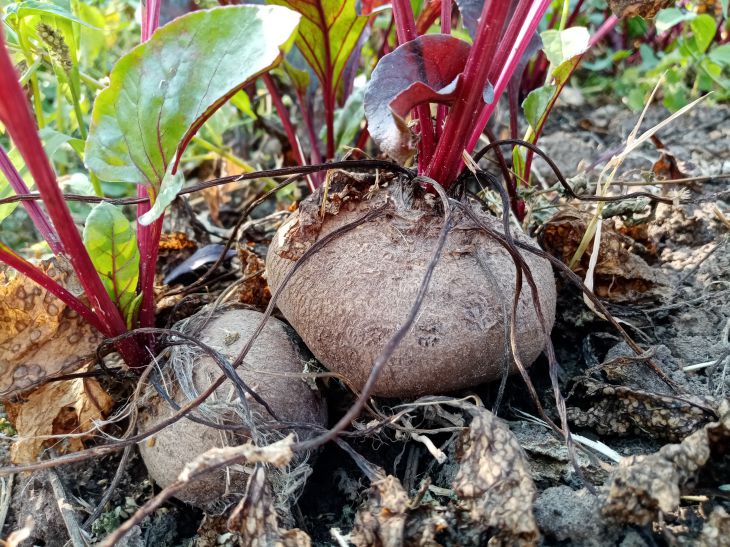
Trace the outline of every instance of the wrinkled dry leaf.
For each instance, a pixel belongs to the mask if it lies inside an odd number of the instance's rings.
[[[575,383],[568,398],[567,418],[573,425],[591,429],[600,435],[641,435],[672,442],[680,441],[712,419],[712,415],[701,406],[681,397],[660,394],[618,385],[607,384],[586,376],[574,378]],[[625,366],[644,366],[641,364],[633,363]]]
[[[704,525],[700,536],[697,543],[698,547],[715,547],[727,544],[730,540],[730,515],[723,507],[718,506],[711,512]]]
[[[666,513],[677,510],[680,500],[680,496],[700,471],[708,467],[725,456],[730,442],[730,403],[724,402],[720,409],[720,420],[709,424],[689,436],[682,443],[666,445],[654,454],[628,457],[623,460],[611,477],[607,496],[602,509],[604,514],[618,521],[644,525],[654,521],[660,512]]]
[[[70,452],[82,449],[85,437],[70,437],[63,440],[41,438],[50,435],[62,435],[83,433],[92,429],[95,421],[104,418],[113,406],[113,401],[96,380],[80,378],[71,380],[48,383],[34,391],[21,403],[5,403],[8,413],[18,434],[18,439],[11,448],[11,460],[17,464],[34,462],[44,447],[51,444],[57,452]]]
[[[227,528],[232,532],[240,534],[240,546],[245,547],[311,547],[311,540],[306,533],[298,529],[287,530],[279,528],[279,520],[274,505],[274,501],[270,485],[263,465],[257,465],[254,470],[249,481],[246,493],[228,519]]]
[[[385,547],[398,547],[403,545],[405,532],[405,527],[409,506],[409,500],[407,494],[397,477],[389,475],[382,479],[374,481],[369,492],[368,502],[361,508],[356,516],[354,528],[349,539],[358,547],[371,546],[375,545]]]
[[[161,234],[159,245],[159,251],[173,251],[194,250],[197,248],[197,244],[188,237],[184,232],[175,232],[165,233]]]
[[[196,473],[213,466],[219,466],[234,459],[239,459],[249,464],[260,463],[268,463],[277,467],[283,467],[289,464],[293,457],[292,447],[294,438],[291,434],[286,437],[269,445],[259,447],[249,442],[238,446],[228,446],[210,449],[196,457],[185,466],[178,476],[178,481],[187,482],[194,480]]]
[[[258,257],[255,253],[249,250],[244,246],[239,245],[238,250],[238,256],[241,263],[243,283],[240,285],[239,294],[239,299],[242,303],[264,309],[268,305],[271,295],[267,282],[262,275],[254,275],[265,270],[265,262]]]
[[[629,248],[629,239],[616,230],[612,221],[605,219],[602,227],[600,251],[594,274],[594,291],[597,296],[615,301],[624,301],[631,300],[648,291],[659,288],[666,284],[666,278],[660,271],[652,268],[640,257]],[[543,226],[540,235],[540,243],[549,252],[568,264],[579,246],[591,220],[590,214],[574,210],[566,210],[558,213]],[[580,261],[573,269],[579,276],[584,277],[589,267],[592,245],[583,255]]]
[[[641,16],[645,18],[653,18],[661,9],[675,5],[675,0],[609,0],[609,6],[612,12],[619,18],[624,18],[634,16]]]
[[[472,533],[491,534],[488,545],[536,545],[540,537],[532,507],[537,492],[530,475],[526,458],[519,444],[504,422],[485,409],[473,406],[468,409],[473,417],[470,427],[462,434],[459,459],[461,465],[454,482],[454,489],[459,499],[459,505],[469,512]]]
[[[53,295],[24,276],[16,274],[12,269],[0,267],[0,367],[0,398],[9,398],[58,374],[71,372],[89,363],[89,359],[102,339],[101,335]],[[81,293],[70,266],[59,260],[54,259],[41,262],[40,268],[75,295]]]

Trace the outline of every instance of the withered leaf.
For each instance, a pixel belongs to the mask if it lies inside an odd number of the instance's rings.
[[[602,509],[604,514],[619,521],[643,525],[650,523],[657,518],[660,511],[666,513],[678,509],[681,494],[700,471],[716,462],[727,456],[728,446],[730,446],[730,403],[724,401],[720,408],[720,420],[709,424],[689,436],[679,444],[667,444],[657,452],[649,455],[631,456],[624,459],[611,476],[607,496]]]
[[[590,428],[600,435],[617,435],[622,436],[640,434],[663,440],[676,442],[681,440],[714,417],[701,406],[683,398],[640,390],[618,385],[610,385],[585,376],[576,378],[568,400],[570,406],[567,410],[569,421],[576,426]]]
[[[243,245],[239,245],[238,250],[238,257],[241,263],[243,281],[240,286],[239,293],[239,300],[243,303],[260,308],[264,308],[267,306],[271,296],[266,280],[259,273],[265,269],[265,263],[253,252],[249,250]]]
[[[271,488],[266,476],[265,466],[258,464],[255,468],[249,480],[248,487],[245,495],[231,514],[228,520],[227,526],[230,531],[240,534],[240,546],[245,547],[307,547],[311,546],[311,540],[307,534],[301,530],[297,529],[288,530],[280,528],[279,521],[275,508]]]
[[[409,500],[406,492],[397,477],[389,475],[381,479],[374,481],[369,492],[368,502],[361,508],[356,516],[354,528],[350,536],[351,541],[358,547],[372,546],[393,547],[401,547],[404,543],[405,526],[409,507]]]
[[[671,6],[675,4],[675,0],[609,0],[609,6],[612,12],[619,18],[624,18],[634,16],[641,16],[645,18],[652,18],[662,9]]]
[[[49,435],[58,435],[79,434],[91,431],[95,421],[104,418],[113,406],[113,401],[96,380],[79,378],[70,380],[48,383],[35,390],[22,403],[5,403],[18,435],[18,440],[11,446],[11,460],[17,464],[34,462],[46,444],[52,443],[55,450],[59,452],[77,451],[83,448],[83,441],[89,436],[73,436],[60,440],[43,438]]]
[[[9,268],[0,267],[0,369],[0,398],[9,398],[56,375],[73,371],[87,364],[101,340],[101,335],[51,293]],[[45,273],[76,295],[82,294],[70,266],[64,261],[52,259],[42,262],[39,266]]]
[[[536,488],[530,476],[526,458],[518,442],[505,423],[483,408],[471,406],[467,408],[473,417],[470,427],[461,436],[460,459],[461,465],[454,481],[454,489],[459,498],[459,504],[469,513],[472,531],[490,535],[489,545],[536,545],[539,539],[539,532],[532,508],[536,493]]]
[[[631,300],[653,289],[661,288],[667,283],[665,277],[660,271],[650,267],[645,261],[631,250],[629,245],[630,239],[615,229],[613,221],[605,219],[602,230],[600,250],[594,274],[594,291],[597,296],[619,302]],[[540,233],[540,243],[549,252],[569,265],[586,231],[591,217],[586,213],[575,210],[567,210],[558,213],[544,225]],[[588,269],[592,247],[592,243],[572,270],[584,277]]]

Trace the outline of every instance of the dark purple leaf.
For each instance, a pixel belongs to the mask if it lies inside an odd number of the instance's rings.
[[[413,137],[405,122],[405,118],[416,105],[433,102],[447,104],[452,101],[457,90],[457,79],[464,68],[470,47],[467,43],[452,36],[439,34],[421,36],[400,46],[379,61],[366,88],[364,106],[370,134],[383,150],[398,161],[406,161],[414,152]]]
[[[224,245],[216,244],[210,244],[198,250],[192,255],[174,268],[165,276],[163,282],[168,285],[176,283],[183,283],[186,281],[195,279],[197,276],[196,271],[204,267],[214,264],[219,258],[225,247]],[[235,255],[235,250],[228,250],[225,259],[228,260]]]

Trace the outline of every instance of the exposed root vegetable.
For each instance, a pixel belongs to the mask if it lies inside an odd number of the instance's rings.
[[[259,445],[267,444],[285,436],[293,430],[271,428],[276,421],[263,406],[247,394],[247,405],[241,404],[238,390],[228,378],[192,415],[225,426],[239,426],[235,431],[216,428],[183,418],[170,425],[140,445],[140,452],[152,479],[162,488],[174,482],[186,464],[210,448],[241,444],[252,439]],[[300,347],[295,334],[280,321],[270,318],[241,365],[235,370],[244,383],[265,401],[278,419],[285,422],[326,426],[326,407],[315,386],[302,377],[305,361],[300,354]],[[181,406],[207,389],[223,373],[212,357],[193,346],[186,345],[172,348],[165,373],[165,388],[171,393],[174,401]],[[197,335],[199,340],[222,354],[229,362],[234,360],[262,319],[262,313],[244,309],[230,309],[213,317]],[[175,496],[183,501],[206,509],[229,494],[245,493],[250,470],[241,465],[207,475],[204,479],[190,484]],[[280,494],[282,500],[293,495],[294,499],[309,471],[304,455],[289,469],[282,472],[273,470],[271,475],[275,494]],[[169,403],[155,393],[140,420],[143,432],[176,413]],[[207,314],[206,309],[177,328],[190,334],[205,321]],[[313,430],[302,427],[294,430],[301,438],[313,435]]]
[[[267,255],[267,276],[273,292],[277,290],[300,256],[318,239],[382,206],[384,214],[334,239],[300,266],[280,295],[277,305],[317,358],[330,369],[344,376],[355,389],[362,388],[380,351],[408,315],[445,219],[435,200],[398,184],[369,196],[359,192],[350,184],[337,180],[330,189],[323,222],[320,215],[322,196],[320,191],[303,201],[299,210],[278,231]],[[508,331],[516,285],[515,263],[504,248],[459,211],[453,212],[454,223],[416,322],[385,366],[374,389],[376,395],[394,397],[446,392],[498,379],[512,362],[509,349]],[[547,340],[533,303],[533,295],[524,278],[516,318],[516,345],[521,361],[528,367],[543,349]],[[548,334],[554,322],[556,293],[552,269],[548,261],[526,253],[522,254],[534,278]],[[480,219],[496,231],[502,232],[501,222],[479,210]],[[525,235],[514,233],[515,240],[530,241]]]

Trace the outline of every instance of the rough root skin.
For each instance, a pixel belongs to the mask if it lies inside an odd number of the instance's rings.
[[[327,425],[326,407],[318,391],[298,375],[303,372],[304,363],[292,330],[275,318],[270,318],[237,372],[244,382],[260,396],[280,419],[287,422]],[[141,454],[151,478],[162,488],[173,483],[188,462],[211,448],[239,445],[251,440],[251,433],[225,431],[182,418],[139,445]],[[244,309],[230,309],[212,319],[200,334],[200,340],[217,350],[230,361],[234,358],[246,343],[262,317],[262,313]],[[219,502],[227,494],[245,494],[249,473],[241,464],[206,476],[192,483],[176,494],[176,498],[204,509]],[[195,414],[220,423],[249,425],[238,411],[238,392],[227,379]],[[191,362],[191,378],[196,392],[202,392],[221,375],[221,370],[209,355],[200,355]],[[270,429],[266,425],[274,420],[260,405],[247,396],[256,432],[253,440],[260,445],[284,436],[291,431]],[[174,409],[156,393],[139,421],[142,432],[174,415]],[[189,400],[181,390],[182,378],[174,374],[166,382],[166,387],[173,392],[175,400],[180,406]],[[303,437],[313,434],[308,429],[296,432]]]
[[[301,266],[281,295],[276,304],[320,362],[346,378],[356,390],[363,386],[377,355],[408,314],[443,223],[443,215],[430,197],[398,187],[367,192],[355,191],[350,184],[332,184],[326,201],[324,221],[320,217],[322,192],[313,193],[278,231],[267,255],[267,275],[272,291],[276,291],[297,258],[317,239],[387,203],[387,213],[337,238]],[[498,379],[510,361],[506,331],[515,291],[515,266],[502,246],[457,211],[454,224],[417,321],[383,370],[374,394],[387,397],[410,397],[451,391]],[[517,315],[517,346],[524,365],[530,365],[545,347],[545,337],[533,305],[531,290],[524,282]],[[550,263],[525,252],[524,256],[536,281],[548,332],[554,323],[556,291]],[[482,212],[483,221],[501,233],[501,223]],[[531,241],[523,234],[513,234],[517,240]]]

